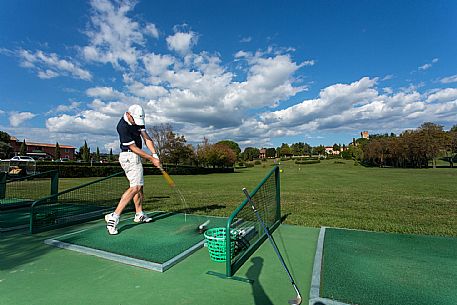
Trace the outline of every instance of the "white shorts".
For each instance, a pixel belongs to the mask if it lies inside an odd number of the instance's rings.
[[[119,156],[119,161],[130,183],[130,187],[139,186],[143,186],[144,184],[143,167],[141,161],[141,157],[136,154],[132,152],[121,152]]]

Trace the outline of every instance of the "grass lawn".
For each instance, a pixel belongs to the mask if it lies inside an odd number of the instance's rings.
[[[455,188],[457,169],[446,168],[412,169],[370,168],[355,166],[352,161],[327,160],[318,164],[298,165],[293,160],[281,162],[281,192],[282,214],[287,216],[285,223],[315,227],[326,226],[352,228],[378,231],[453,236],[457,236],[457,200]],[[187,209],[194,213],[218,216],[227,216],[245,199],[241,189],[245,187],[252,190],[272,168],[272,160],[252,168],[238,169],[232,174],[218,174],[183,176],[171,176],[186,200],[186,205],[180,201],[175,190],[169,188],[161,176],[145,176],[145,209],[173,211]],[[87,182],[95,178],[60,179],[59,190],[82,183]]]

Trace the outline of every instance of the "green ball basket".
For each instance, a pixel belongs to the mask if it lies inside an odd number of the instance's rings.
[[[217,262],[226,262],[226,228],[212,228],[205,231],[204,235],[211,260]],[[231,257],[233,257],[235,245],[236,232],[231,230]]]

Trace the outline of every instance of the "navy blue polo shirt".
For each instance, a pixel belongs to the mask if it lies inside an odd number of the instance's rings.
[[[126,151],[129,149],[128,145],[135,144],[138,148],[142,149],[142,144],[141,131],[145,129],[145,125],[131,125],[122,117],[117,125],[117,131],[119,135],[121,151]]]

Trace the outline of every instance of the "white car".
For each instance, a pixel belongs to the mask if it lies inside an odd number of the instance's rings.
[[[11,158],[10,161],[22,161],[27,162],[27,161],[31,162],[35,162],[35,161],[32,157],[28,156],[15,156]]]

